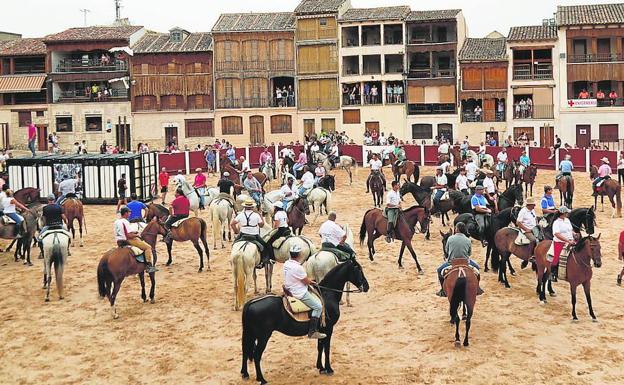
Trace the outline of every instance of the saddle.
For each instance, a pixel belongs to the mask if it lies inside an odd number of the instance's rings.
[[[71,234],[62,227],[62,225],[55,225],[57,226],[52,226],[48,228],[49,229],[42,234],[44,235],[40,235],[40,241],[42,241],[47,237],[50,235],[57,234],[62,234],[66,235],[70,240],[71,238]]]
[[[192,217],[188,217],[179,220],[175,222],[171,225],[171,228],[175,228],[178,227],[184,222],[191,218]]]
[[[465,277],[465,273],[466,269],[470,269],[476,276],[478,280],[480,278],[480,274],[479,270],[470,265],[468,259],[459,258],[451,260],[451,265],[442,270],[442,277],[445,279],[454,271],[460,270],[460,275]]]
[[[531,241],[526,235],[519,227],[513,226],[512,227],[511,225],[507,227],[517,232],[518,234],[514,242],[515,245],[519,246],[523,246],[530,245]]]
[[[327,242],[323,242],[325,243],[322,243],[320,251],[325,251],[333,254],[335,257],[338,263],[346,262],[347,260],[351,259],[351,255],[341,250],[336,248],[333,244]]]
[[[145,263],[145,258],[143,250],[137,247],[129,245],[126,241],[118,241],[117,244],[119,248],[121,248],[126,249],[131,251],[132,256],[134,256],[137,262],[140,263]]]
[[[284,309],[292,319],[298,322],[309,322],[311,313],[311,309],[304,303],[300,300],[292,296],[290,292],[284,287],[283,288],[284,293],[282,296],[282,300]],[[325,327],[325,305],[322,297],[318,291],[315,288],[309,287],[309,293],[319,299],[323,307],[323,309],[320,321],[320,326]]]
[[[450,199],[449,190],[446,190],[440,199],[440,201],[445,201]],[[431,196],[431,197],[432,202],[434,198],[436,193],[435,194],[435,189]]]
[[[245,242],[252,243],[258,248],[259,252],[261,252],[265,249],[261,243],[260,244],[254,235],[242,234],[242,233],[234,240],[233,244],[240,242]]]
[[[286,241],[293,236],[291,233],[290,235],[277,238],[270,246],[277,250],[281,248]],[[277,230],[278,229],[273,229],[266,235],[266,239],[269,239]]]
[[[1,220],[3,225],[7,225],[16,224],[16,222],[8,216],[6,215],[2,215]]]

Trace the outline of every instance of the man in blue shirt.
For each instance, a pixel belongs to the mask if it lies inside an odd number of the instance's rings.
[[[555,205],[554,199],[552,195],[553,189],[551,186],[547,185],[544,188],[544,194],[541,200],[540,206],[542,210],[543,216],[549,224],[552,218],[554,213],[555,215],[558,211]]]
[[[138,200],[136,194],[132,193],[130,197],[130,202],[126,206],[130,211],[130,215],[127,220],[132,223],[140,222],[144,222],[145,216],[143,210],[147,210],[147,206],[142,202]]]
[[[571,156],[567,153],[564,160],[560,162],[559,167],[560,172],[556,177],[556,181],[555,185],[558,189],[558,183],[562,176],[564,176],[571,177],[572,173],[572,171],[574,168],[573,164],[571,161]]]
[[[236,159],[236,156],[234,147],[230,145],[230,146],[226,151],[226,156],[235,167],[238,163]]]
[[[487,206],[487,201],[484,195],[483,196],[484,189],[483,185],[477,185],[475,189],[475,193],[471,199],[471,206],[477,223],[479,227],[479,234],[483,246],[487,246],[487,242],[485,239],[485,231],[492,211]]]
[[[521,152],[523,153],[522,154],[519,159],[520,166],[519,169],[521,175],[523,175],[525,170],[531,163],[530,159],[526,152],[526,150],[525,150]]]

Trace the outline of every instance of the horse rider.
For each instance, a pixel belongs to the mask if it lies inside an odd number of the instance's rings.
[[[315,169],[315,185],[318,185],[319,181],[326,176],[327,171],[322,162],[318,161],[320,162],[317,162],[317,166]]]
[[[228,200],[234,208],[235,202],[232,196],[232,189],[235,184],[229,178],[230,174],[226,170],[223,174],[222,178],[217,182],[217,186],[219,189],[219,194],[218,198]]]
[[[474,182],[475,182],[479,168],[472,158],[472,156],[468,156],[466,165],[464,166],[466,170],[466,176],[468,180],[470,185]]]
[[[2,208],[3,214],[11,219],[15,222],[18,231],[15,238],[22,238],[24,234],[25,230],[24,223],[24,217],[18,214],[16,209],[18,208],[23,211],[28,211],[30,210],[16,199],[14,197],[14,193],[10,188],[5,191],[6,196],[2,200]]]
[[[76,188],[80,182],[80,178],[79,175],[76,175],[76,178],[66,178],[58,184],[58,190],[60,195],[56,201],[57,204],[61,204],[63,200],[67,197],[76,197]]]
[[[438,166],[436,169],[435,181],[433,187],[434,191],[433,196],[433,206],[432,213],[437,213],[440,211],[439,207],[440,201],[447,190],[448,184],[448,180],[443,170],[442,166]]]
[[[610,179],[610,175],[612,172],[609,159],[604,156],[601,160],[601,165],[598,169],[598,177],[593,181],[592,185],[594,189],[593,196],[597,196],[596,188],[600,187],[605,179]]]
[[[306,164],[303,169],[303,174],[300,181],[299,186],[298,195],[303,197],[307,195],[314,187],[314,183],[315,179],[313,174],[309,170],[309,168]]]
[[[184,175],[182,174],[182,170],[178,170],[176,175],[173,178],[174,183],[179,186],[186,181]]]
[[[160,191],[162,195],[161,198],[162,201],[161,204],[165,205],[165,199],[168,191],[169,179],[169,175],[166,171],[166,167],[162,167],[161,171],[158,176],[159,182],[159,183],[161,187]]]
[[[557,218],[553,223],[552,229],[553,231],[553,242],[549,251],[548,255],[553,257],[551,264],[552,267],[551,272],[553,282],[557,282],[558,278],[559,260],[562,250],[566,247],[568,248],[572,246],[576,243],[574,236],[573,226],[568,218],[568,215],[570,211],[566,206],[560,206],[557,214]]]
[[[484,188],[486,199],[494,206],[495,212],[498,212],[498,205],[497,188],[492,178],[493,174],[493,171],[488,169],[483,170],[485,177],[483,180],[482,184]]]
[[[294,187],[294,179],[291,177],[289,177],[286,183],[282,186],[280,190],[283,196],[284,209],[288,212],[289,206],[298,196],[297,191]]]
[[[332,145],[329,152],[329,159],[331,164],[334,169],[336,166],[340,161],[340,157],[339,150],[338,146],[336,142],[332,142]]]
[[[201,168],[196,168],[196,173],[193,186],[196,192],[199,197],[199,209],[205,209],[205,196],[207,187],[206,183],[207,179]]]
[[[237,166],[238,164],[236,158],[235,150],[233,146],[231,144],[227,149],[225,153],[225,156],[229,159],[233,166]]]
[[[55,202],[55,198],[54,194],[50,194],[47,198],[47,204],[43,207],[42,212],[42,217],[44,225],[42,229],[39,231],[39,235],[37,239],[40,250],[40,255],[39,259],[43,259],[43,246],[42,241],[46,232],[51,228],[58,228],[66,230],[64,223],[68,222],[66,217],[65,217],[63,208]]]
[[[461,192],[465,195],[469,195],[469,186],[468,179],[466,175],[466,169],[467,168],[464,167],[460,168],[460,174],[456,177],[455,186],[454,186],[456,190]]]
[[[264,241],[260,235],[260,228],[264,227],[265,223],[261,216],[254,209],[256,205],[252,199],[247,199],[243,204],[243,210],[232,219],[230,226],[232,229],[238,236],[234,242],[241,240],[255,242],[261,247],[261,263],[255,268],[261,268],[265,266],[265,262],[274,259],[273,254],[273,249]]]
[[[334,248],[344,252],[350,255],[350,257],[355,257],[355,251],[345,242],[347,235],[345,230],[339,224],[335,222],[337,217],[335,212],[330,212],[328,216],[328,220],[321,225],[319,229],[319,234],[321,238],[322,247],[329,248]]]
[[[292,150],[292,146],[289,144],[281,150],[280,151],[279,153],[281,158],[284,159],[287,157],[293,160],[294,162],[294,151]]]
[[[479,228],[478,230],[481,240],[483,246],[487,246],[487,242],[485,239],[486,227],[488,227],[491,214],[492,210],[487,207],[487,201],[483,194],[484,190],[483,185],[477,185],[475,190],[475,194],[471,197],[471,207],[472,207],[475,219]]]
[[[288,222],[288,218],[287,214],[284,210],[283,202],[278,201],[273,203],[274,212],[272,220],[272,224],[274,229],[276,229],[266,242],[268,246],[272,248],[273,242],[282,237],[287,237],[287,238],[291,236],[291,231]],[[266,264],[270,260],[264,260],[263,263]]]
[[[451,168],[450,158],[448,159],[446,159],[438,166],[442,168],[442,172],[443,174],[447,174],[450,173],[450,166]]]
[[[382,171],[383,166],[383,162],[379,159],[379,155],[377,153],[373,153],[372,158],[369,162],[370,169],[370,173],[366,181],[367,195],[370,191],[370,180],[372,176],[376,174],[380,176],[383,182],[384,190],[386,192],[386,182],[385,177]]]
[[[445,269],[451,265],[451,261],[455,259],[468,259],[469,265],[480,271],[480,266],[472,259],[470,258],[472,250],[471,241],[468,236],[466,225],[462,222],[458,222],[455,226],[455,233],[448,238],[444,247],[445,262],[436,269],[441,287],[441,290],[436,294],[441,297],[446,297],[443,287],[444,281],[442,274]],[[478,295],[483,294],[483,290],[479,286]]]
[[[264,149],[259,158],[259,172],[262,172],[263,169],[265,164],[268,164],[270,168],[271,166],[272,168],[273,161],[273,157],[268,147],[264,147]]]
[[[318,331],[319,325],[319,321],[323,311],[323,307],[321,301],[316,297],[309,293],[309,285],[316,285],[316,283],[308,277],[305,270],[302,265],[306,258],[301,253],[301,248],[297,245],[293,245],[290,250],[290,259],[284,263],[284,286],[285,292],[298,299],[306,305],[312,310],[308,330],[308,338],[313,339],[324,339],[326,335]]]
[[[164,226],[167,231],[164,241],[167,243],[172,240],[171,227],[174,223],[180,220],[188,217],[190,212],[190,201],[185,195],[182,189],[178,188],[175,193],[175,197],[171,204],[170,210],[171,214],[167,219],[164,224]]]
[[[128,220],[130,213],[130,209],[124,206],[120,210],[120,218],[114,222],[114,231],[116,242],[118,247],[123,247],[129,245],[141,249],[143,253],[148,273],[154,273],[159,270],[156,269],[152,262],[153,255],[151,246],[141,239],[138,233],[130,231],[130,223]]]
[[[118,200],[117,205],[116,212],[119,212],[121,206],[127,204],[127,198],[126,194],[127,188],[126,174],[121,174],[120,178],[117,182],[117,191],[119,199]]]
[[[387,195],[387,203],[385,209],[385,214],[388,219],[386,240],[389,244],[395,237],[394,231],[397,226],[397,221],[400,214],[401,206],[401,196],[399,192],[399,181],[392,181],[391,185],[391,189]]]
[[[550,224],[552,216],[558,212],[558,211],[555,205],[554,199],[552,194],[553,192],[553,188],[547,184],[544,188],[544,194],[540,201],[540,205],[544,219],[545,218],[548,224],[549,222]]]
[[[539,237],[539,229],[537,226],[537,219],[535,210],[536,202],[532,196],[525,199],[525,205],[519,212],[517,217],[516,224],[521,231],[519,233],[515,241],[515,244],[521,246],[533,243],[537,244]]]
[[[262,187],[257,179],[253,175],[252,171],[250,169],[247,173],[247,177],[244,180],[243,186],[249,193],[252,198],[256,203],[257,207],[260,207],[262,196]]]
[[[566,154],[564,160],[560,162],[559,166],[559,170],[561,172],[556,176],[555,187],[558,188],[558,182],[563,176],[570,177],[571,179],[574,167],[573,163],[571,161],[571,156],[572,155]]]
[[[484,142],[482,141],[479,146],[478,154],[479,163],[479,167],[481,167],[485,159],[486,153],[486,146]]]
[[[293,164],[293,172],[296,176],[297,175],[296,173],[304,168],[304,167],[307,163],[307,157],[303,148],[302,148],[299,153],[297,160],[295,164]]]
[[[142,202],[137,199],[137,195],[134,193],[132,193],[129,201],[126,207],[131,210],[128,219],[129,223],[143,222],[146,215],[148,209],[146,205]]]
[[[465,139],[460,145],[460,156],[461,160],[462,160],[466,159],[469,149],[469,143],[467,139]]]
[[[240,156],[239,159],[239,164],[241,165],[241,169],[239,170],[235,170],[237,171],[239,175],[240,183],[243,184],[243,182],[248,173],[251,169],[249,162],[246,160],[244,156]]]
[[[507,150],[504,146],[501,151],[497,154],[497,163],[496,168],[501,176],[502,176],[505,170],[507,164],[508,158]]]
[[[397,168],[402,166],[406,159],[406,156],[405,151],[402,144],[398,144],[394,151],[394,154],[396,158],[395,165]]]

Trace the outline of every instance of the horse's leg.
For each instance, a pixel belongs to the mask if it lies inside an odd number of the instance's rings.
[[[420,275],[424,274],[424,272],[421,267],[418,261],[417,256],[412,246],[410,241],[409,240],[406,244],[406,245],[416,264]]]
[[[260,382],[261,385],[263,385],[267,383],[262,374],[260,362],[261,362],[262,354],[266,347],[268,341],[270,337],[270,333],[266,336],[262,336],[257,338],[257,344],[254,350],[254,362],[256,373],[256,381]]]
[[[80,239],[79,240],[79,247],[83,247],[84,246],[83,237],[83,218],[82,216],[78,218],[79,232]]]
[[[398,259],[398,264],[400,269],[403,269],[402,261],[402,257],[405,249],[405,244],[403,243],[402,242]]]
[[[138,274],[141,286],[141,297],[144,303],[148,301],[147,300],[145,289],[145,282],[144,271],[142,271],[142,272]]]
[[[473,313],[473,306],[468,306],[467,309],[467,313],[465,322],[466,324],[466,328],[465,337],[463,343],[464,348],[469,346],[469,332],[471,325],[471,320]]]
[[[271,293],[272,289],[272,280],[273,264],[269,263],[265,266],[265,272],[266,292],[267,294]]]
[[[486,248],[485,258],[484,267],[484,272],[488,272],[489,270],[488,263],[492,249],[491,243],[488,242],[488,244]]]
[[[170,266],[172,263],[172,247],[173,241],[170,241],[166,243],[168,255],[168,260],[166,264],[166,266]]]
[[[151,304],[155,303],[154,297],[155,295],[155,273],[149,273],[150,282],[151,284],[149,298],[150,298],[150,302]]]
[[[257,285],[257,273],[255,267],[256,266],[252,267],[252,273],[254,284],[254,294],[258,294],[259,293]],[[245,288],[245,292],[246,294],[246,290]]]
[[[318,339],[317,344],[317,360],[316,367],[320,372],[324,372],[324,368],[322,364],[322,357],[323,349],[324,339]]]
[[[593,321],[596,322],[597,320],[593,310],[591,296],[590,290],[591,286],[591,280],[587,280],[587,281],[583,283],[583,286],[589,311],[590,316],[591,316]]]
[[[460,318],[457,313],[457,309],[453,309],[453,319],[456,327],[455,336],[455,341],[454,343],[456,347],[460,347],[461,342],[460,341],[459,327],[460,325]]]
[[[371,230],[367,230],[367,248],[368,246],[369,257],[370,261],[374,261],[374,252],[375,254],[374,247],[374,243],[373,234],[374,230],[370,231]]]
[[[113,281],[114,286],[110,297],[110,301],[113,319],[117,319],[119,316],[116,311],[116,304],[115,306],[116,297],[120,289],[123,278],[116,280]]]
[[[578,319],[576,313],[576,308],[575,310],[576,304],[576,291],[577,285],[575,284],[570,283],[571,298],[572,308],[572,313],[573,321],[578,321]]]
[[[44,272],[44,288],[46,288],[45,302],[49,302],[49,297],[51,282],[51,274],[52,262],[51,258],[49,258],[45,261]]]
[[[325,370],[320,372],[322,373],[320,374],[333,375],[334,371],[331,367],[330,360],[330,356],[331,338],[333,331],[333,326],[328,326],[325,330],[326,337],[324,340],[325,366]]]
[[[548,272],[547,283],[548,290],[551,297],[556,297],[556,293],[552,287],[552,281],[550,277],[550,272]]]
[[[64,262],[62,259],[61,261],[57,261],[54,266],[55,270],[55,276],[58,295],[60,300],[64,299],[63,272],[64,274]],[[48,285],[48,291],[49,289],[49,285]],[[59,257],[62,258],[64,257]]]
[[[197,251],[199,255],[200,266],[199,267],[198,272],[202,272],[204,267],[203,252],[203,251],[199,244],[198,240],[194,240],[193,243],[193,245]]]
[[[509,268],[509,270],[511,275],[514,276],[516,275],[516,272],[512,265],[511,260],[511,258],[508,258],[507,260],[507,264]]]

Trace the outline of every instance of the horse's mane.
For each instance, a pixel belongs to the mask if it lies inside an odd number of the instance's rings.
[[[419,209],[426,209],[426,207],[417,204],[415,205],[414,205],[402,210],[404,214],[405,213],[408,213],[414,210]]]
[[[351,258],[346,261],[338,264],[331,269],[319,283],[319,285],[324,286],[326,286],[325,283],[331,280],[335,280],[335,276],[344,268],[351,262],[355,261],[353,260],[355,259]]]

